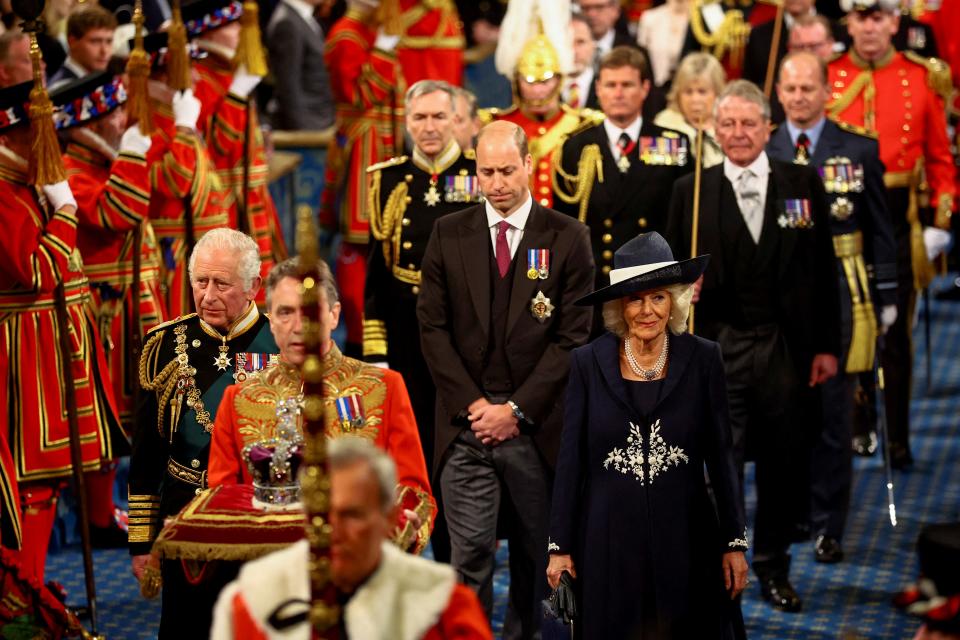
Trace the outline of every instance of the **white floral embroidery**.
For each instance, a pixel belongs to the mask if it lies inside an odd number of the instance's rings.
[[[747,531],[745,527],[743,538],[738,538],[728,543],[728,547],[733,548],[742,548],[745,550],[749,548],[749,544],[747,538]]]
[[[560,547],[558,545],[548,538],[548,553],[555,551],[560,551]]]
[[[628,436],[626,450],[616,447],[611,450],[603,464],[605,469],[609,469],[612,464],[613,469],[624,474],[632,474],[643,486],[646,480],[644,464],[643,438],[639,426],[630,421],[630,431]],[[671,466],[679,466],[680,462],[688,463],[689,459],[682,448],[674,446],[668,446],[660,434],[660,419],[651,425],[649,453],[646,457],[646,462],[649,469],[649,479],[651,484],[656,476]]]

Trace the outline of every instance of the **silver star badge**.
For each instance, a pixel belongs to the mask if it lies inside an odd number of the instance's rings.
[[[227,353],[222,353],[214,359],[214,364],[219,371],[223,371],[231,366],[231,358],[227,357]]]
[[[785,228],[788,226],[788,222],[789,222],[786,216],[781,214],[777,220],[778,224],[781,228]]]
[[[429,206],[434,206],[439,203],[440,199],[441,199],[440,194],[432,184],[430,188],[424,195],[424,202]]]
[[[551,304],[550,299],[546,297],[542,291],[538,291],[537,295],[531,300],[530,309],[533,315],[539,322],[543,323],[546,319],[550,317],[555,307]]]

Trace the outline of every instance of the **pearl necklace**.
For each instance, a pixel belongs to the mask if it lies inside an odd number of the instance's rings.
[[[629,366],[633,373],[642,379],[648,381],[654,380],[660,377],[666,364],[669,347],[669,334],[665,332],[663,346],[659,356],[652,369],[643,369],[639,364],[632,350],[629,337],[624,339],[624,346],[625,356]]]

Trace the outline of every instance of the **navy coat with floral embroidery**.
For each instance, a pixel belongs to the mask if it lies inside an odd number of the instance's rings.
[[[573,555],[581,615],[576,635],[588,638],[734,638],[743,633],[739,602],[731,602],[724,590],[722,553],[747,548],[742,497],[732,455],[723,362],[718,344],[692,335],[671,336],[668,369],[656,402],[648,415],[641,415],[633,405],[619,365],[619,340],[609,333],[572,352],[569,382],[566,393],[563,431],[554,487],[548,552]],[[716,503],[710,498],[703,468],[707,469]]]

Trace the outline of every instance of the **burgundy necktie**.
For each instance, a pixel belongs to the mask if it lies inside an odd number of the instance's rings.
[[[501,220],[498,224],[498,231],[496,240],[495,253],[500,277],[503,278],[507,273],[509,269],[511,258],[510,248],[507,239],[507,230],[511,227],[510,223]]]

